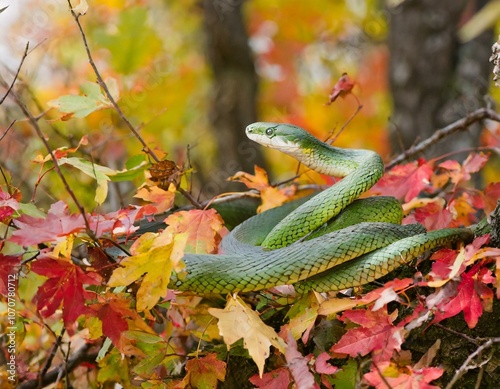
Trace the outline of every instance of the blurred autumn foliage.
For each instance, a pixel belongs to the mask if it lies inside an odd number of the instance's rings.
[[[387,279],[345,297],[332,293],[297,296],[285,288],[245,295],[204,297],[178,294],[167,288],[171,272],[182,272],[182,253],[216,253],[219,242],[228,232],[219,213],[204,207],[217,203],[224,179],[235,181],[251,200],[260,199],[258,212],[280,205],[307,191],[335,183],[333,179],[299,168],[296,161],[273,150],[264,150],[268,172],[257,165],[253,171],[238,172],[232,166],[221,171],[216,159],[226,151],[218,149],[218,133],[208,112],[217,89],[206,54],[202,1],[195,0],[173,1],[106,0],[97,2],[25,0],[0,6],[0,21],[8,21],[0,86],[0,164],[3,179],[0,188],[0,313],[2,341],[0,388],[14,387],[13,375],[22,388],[75,387],[214,388],[218,387],[315,388],[393,387],[431,388],[453,384],[477,367],[487,383],[499,377],[488,367],[500,363],[490,355],[479,361],[483,351],[498,350],[499,334],[480,320],[498,320],[499,253],[483,236],[467,246],[441,251],[393,280]],[[339,147],[374,149],[389,163],[399,150],[391,146],[388,133],[392,105],[387,83],[388,53],[386,40],[391,12],[401,1],[382,7],[377,1],[320,1],[213,0],[220,21],[241,6],[259,81],[257,108],[259,120],[295,123],[321,139],[331,139]],[[459,163],[449,154],[396,165],[369,193],[395,196],[402,202],[407,222],[421,222],[428,230],[474,224],[493,211],[500,194],[497,154],[500,134],[498,115],[489,107],[481,122],[480,147],[466,152],[467,157]],[[451,345],[457,337],[468,341],[465,354],[446,361],[449,351],[438,340],[420,341],[447,319],[459,324],[446,332]],[[135,236],[139,224],[173,209],[159,231]],[[8,370],[12,338],[15,346],[15,375]],[[467,356],[479,357],[474,368]],[[492,101],[498,98],[498,91],[492,90]],[[298,172],[304,173],[287,183]]]

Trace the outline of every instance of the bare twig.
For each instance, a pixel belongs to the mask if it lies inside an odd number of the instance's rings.
[[[15,74],[13,80],[4,96],[0,99],[0,105],[2,104],[7,97],[11,91],[18,77],[23,64],[28,54],[29,46],[29,42],[27,42],[26,45],[25,50],[22,57]]]
[[[9,131],[13,126],[16,122],[16,120],[13,120],[11,123],[3,133],[0,137],[0,141],[2,141],[5,136],[6,136]]]
[[[23,112],[34,129],[37,135],[40,139],[44,145],[50,156],[53,162],[55,170],[62,182],[66,191],[70,196],[77,207],[83,218],[86,228],[87,235],[92,239],[95,240],[95,237],[90,227],[89,221],[88,221],[84,207],[80,203],[75,194],[71,188],[60,168],[60,167],[51,147],[45,137],[35,117],[31,113],[27,107],[14,92],[13,95],[16,103]]]
[[[454,122],[443,128],[438,130],[430,137],[413,146],[395,158],[385,167],[389,169],[402,162],[422,152],[446,137],[456,132],[467,130],[470,125],[477,122],[486,119],[490,119],[500,123],[500,114],[489,108],[481,108],[473,112],[472,112],[465,117]]]
[[[454,385],[466,372],[470,370],[479,368],[483,366],[488,363],[491,357],[489,357],[482,361],[477,363],[472,363],[473,359],[480,355],[483,351],[493,346],[494,343],[500,343],[500,336],[495,338],[491,338],[480,346],[471,354],[467,358],[464,362],[456,372],[451,380],[445,388],[446,389],[451,389]]]
[[[479,345],[482,340],[485,340],[481,338],[477,339],[470,337],[467,335],[454,330],[443,325],[439,323],[434,323],[433,325],[453,334],[461,337],[468,341],[476,345]]]
[[[72,355],[66,362],[55,368],[47,372],[42,378],[41,382],[43,386],[47,386],[52,383],[56,382],[57,378],[62,374],[60,373],[66,371],[70,372],[76,368],[79,364],[86,362],[95,362],[97,356],[97,352],[89,353],[88,352],[92,346],[89,344],[85,344]],[[17,387],[20,389],[35,389],[39,387],[39,383],[38,379],[32,379],[22,383]]]
[[[125,115],[110,92],[99,71],[93,59],[87,40],[85,33],[81,24],[79,20],[80,15],[74,12],[71,0],[68,0],[70,11],[77,25],[81,35],[87,55],[89,62],[97,78],[98,83],[105,93],[108,99],[111,103],[120,117],[138,140],[143,146],[143,151],[150,155],[156,162],[160,162],[158,158],[155,154],[149,147],[141,136]]]
[[[363,106],[359,101],[355,95],[357,102],[358,100],[358,105],[356,109],[353,113],[346,121],[342,126],[338,132],[334,134],[332,134],[331,138],[329,137],[324,141],[330,144],[333,144],[335,141],[337,139],[347,126],[354,118],[360,111],[363,107]]]
[[[66,329],[63,327],[60,334],[56,339],[55,343],[53,345],[50,353],[42,369],[39,373],[38,376],[38,388],[43,388],[44,384],[43,383],[43,377],[45,376],[49,369],[55,356],[58,349],[61,345],[61,341]]]

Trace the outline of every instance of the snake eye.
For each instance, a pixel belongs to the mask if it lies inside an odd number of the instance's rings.
[[[266,135],[270,137],[274,134],[274,128],[272,127],[268,128],[265,131]]]

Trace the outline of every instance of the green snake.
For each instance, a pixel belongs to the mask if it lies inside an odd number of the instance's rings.
[[[243,292],[256,291],[282,285],[294,285],[297,292],[302,293],[312,290],[319,292],[340,290],[369,283],[428,251],[460,241],[470,241],[474,233],[468,228],[450,228],[427,232],[421,225],[401,225],[403,214],[401,206],[395,198],[385,197],[358,198],[378,181],[384,173],[384,165],[380,156],[371,150],[345,149],[332,146],[319,140],[301,128],[288,124],[257,122],[246,127],[246,134],[252,140],[264,146],[275,149],[292,156],[306,166],[320,173],[343,179],[313,197],[289,203],[254,216],[236,227],[221,243],[220,254],[184,254],[185,271],[172,276],[169,287],[182,291],[189,291],[200,294]]]

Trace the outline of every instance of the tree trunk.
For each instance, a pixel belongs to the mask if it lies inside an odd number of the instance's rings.
[[[207,175],[207,181],[203,189],[203,194],[209,197],[235,188],[226,182],[226,178],[240,169],[252,173],[255,165],[264,166],[264,161],[258,146],[247,138],[244,130],[247,125],[257,120],[256,103],[258,80],[251,51],[248,42],[248,36],[245,28],[241,9],[242,1],[210,0],[203,0],[203,7],[206,53],[207,59],[213,74],[212,104],[209,115],[218,149],[218,160],[216,170]]]
[[[394,152],[400,152],[409,147],[419,139],[426,139],[437,129],[442,127],[484,105],[484,97],[488,89],[490,64],[487,62],[490,55],[493,35],[491,31],[487,31],[477,38],[465,44],[460,44],[457,35],[458,28],[467,6],[478,8],[488,1],[446,0],[437,1],[429,0],[407,0],[390,11],[389,49],[390,53],[389,74],[390,87],[393,98],[393,113],[391,135],[391,141]],[[428,157],[477,146],[479,124],[475,129],[456,135],[451,142],[447,142],[436,145],[434,149],[428,151]]]

